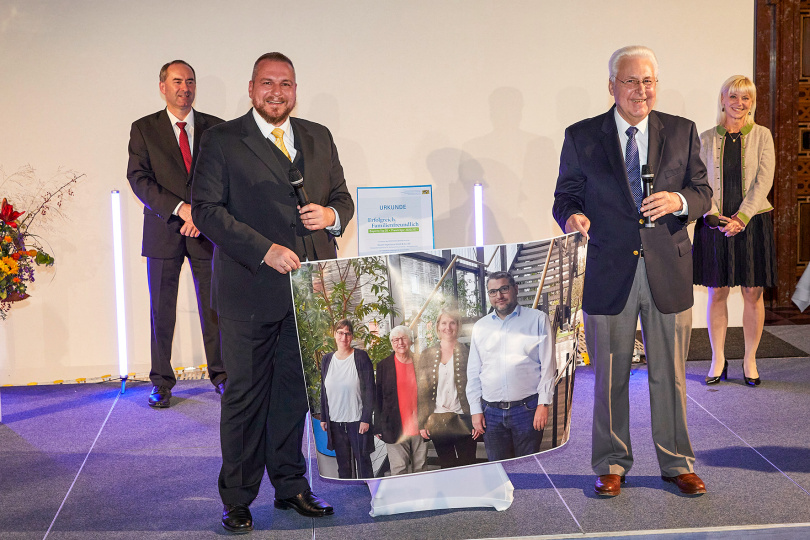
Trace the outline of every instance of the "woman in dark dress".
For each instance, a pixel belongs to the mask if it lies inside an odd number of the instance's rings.
[[[753,122],[756,105],[756,88],[749,78],[737,75],[730,78],[722,85],[718,107],[718,126],[701,134],[701,156],[707,167],[710,184],[713,190],[712,207],[696,225],[694,247],[694,283],[710,288],[707,315],[712,352],[712,362],[705,384],[715,384],[727,377],[728,365],[723,351],[728,323],[727,299],[731,287],[741,286],[744,303],[743,318],[745,353],[743,364],[743,375],[746,385],[755,386],[761,384],[755,359],[764,324],[763,287],[774,287],[776,275],[776,262],[772,221],[770,212],[773,208],[766,198],[773,183],[775,160],[773,137],[768,129]]]

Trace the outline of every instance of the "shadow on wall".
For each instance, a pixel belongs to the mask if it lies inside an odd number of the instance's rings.
[[[325,125],[332,134],[352,197],[356,200],[356,186],[372,186],[368,161],[362,145],[353,139],[346,138],[341,131],[340,111],[338,100],[334,95],[322,93],[314,96],[309,103],[305,113],[301,113],[301,117]],[[342,252],[338,256],[345,256],[356,253],[357,239],[357,218],[356,214],[338,242]]]
[[[529,239],[549,237],[554,234],[551,214],[557,157],[551,139],[521,129],[524,102],[522,93],[517,88],[503,87],[493,91],[489,99],[490,118],[493,129],[487,134],[471,139],[462,145],[459,158],[458,179],[459,188],[467,192],[458,198],[461,203],[450,208],[450,220],[454,222],[472,220],[472,185],[482,183],[485,210],[484,243],[489,244],[524,241]],[[469,237],[474,243],[474,233],[470,228]]]
[[[480,165],[468,155],[456,148],[446,147],[432,151],[426,158],[426,165],[431,177],[431,182],[434,187],[434,207],[447,208],[446,212],[435,212],[434,217],[435,244],[438,249],[447,246],[468,246],[475,245],[473,184],[480,181],[483,175]],[[484,206],[484,221],[487,234],[494,231],[500,236],[497,222],[489,207]],[[462,162],[471,172],[466,176],[473,179],[468,181],[459,173]],[[447,201],[446,205],[441,206],[443,201]]]

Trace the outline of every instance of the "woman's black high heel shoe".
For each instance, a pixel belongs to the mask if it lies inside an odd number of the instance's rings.
[[[719,383],[721,379],[727,380],[728,364],[727,359],[724,363],[724,367],[720,375],[713,377],[705,377],[705,381],[706,385],[711,385]],[[746,383],[750,380],[746,377]],[[759,382],[755,383],[759,385]]]
[[[747,377],[744,372],[744,381],[746,385],[754,387],[760,385],[761,381],[760,377],[752,378]]]

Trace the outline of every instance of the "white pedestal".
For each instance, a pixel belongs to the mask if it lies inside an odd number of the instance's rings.
[[[372,495],[370,516],[374,517],[378,516],[409,512],[454,508],[481,507],[492,507],[499,511],[509,508],[512,504],[514,488],[500,462],[469,467],[437,471],[428,473],[372,480],[367,482]]]

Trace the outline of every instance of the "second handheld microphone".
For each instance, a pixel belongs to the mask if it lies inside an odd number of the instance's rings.
[[[654,175],[649,165],[646,164],[642,166],[641,173],[641,177],[643,193],[643,198],[645,199],[652,195]],[[648,215],[644,219],[644,224],[645,228],[651,228],[655,227],[655,224]]]

